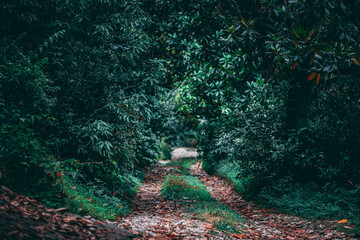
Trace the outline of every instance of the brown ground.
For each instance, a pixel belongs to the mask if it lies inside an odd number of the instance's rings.
[[[213,236],[210,234],[211,226],[206,222],[194,218],[178,204],[174,201],[166,201],[161,197],[160,192],[165,176],[169,174],[176,174],[175,168],[159,165],[149,168],[143,184],[140,188],[137,195],[133,201],[135,210],[134,213],[123,219],[119,224],[120,227],[128,229],[139,235],[136,239],[221,239],[227,239],[227,234],[222,233],[218,236]]]

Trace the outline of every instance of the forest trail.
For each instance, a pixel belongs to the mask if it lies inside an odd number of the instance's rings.
[[[142,185],[139,189],[138,193],[133,201],[134,207],[134,213],[121,220],[119,226],[128,229],[139,236],[135,239],[223,239],[227,239],[226,234],[222,233],[218,236],[213,237],[210,233],[212,229],[210,228],[208,223],[194,218],[187,212],[175,201],[164,200],[161,196],[161,189],[163,185],[165,176],[178,173],[174,167],[166,166],[163,164],[170,161],[160,161],[157,165],[149,168]],[[197,156],[196,151],[188,151],[184,148],[179,148],[172,152],[172,161],[185,157],[188,158]]]
[[[126,228],[138,236],[136,239],[248,239],[348,239],[345,234],[336,230],[335,225],[336,221],[319,221],[315,222],[291,215],[279,213],[273,210],[259,209],[253,202],[245,201],[233,188],[231,184],[228,180],[215,176],[208,175],[201,169],[200,164],[193,164],[190,168],[191,175],[197,177],[206,187],[212,197],[235,210],[244,220],[241,224],[242,232],[234,234],[226,231],[219,231],[209,222],[203,220],[197,219],[195,214],[189,213],[185,206],[176,201],[164,200],[161,196],[161,190],[166,174],[179,175],[176,167],[164,165],[170,161],[160,161],[156,166],[149,168],[143,183],[139,190],[137,195],[134,200],[134,213],[121,220],[118,226]],[[182,148],[173,150],[171,162],[184,158],[191,158],[197,156],[196,150]]]

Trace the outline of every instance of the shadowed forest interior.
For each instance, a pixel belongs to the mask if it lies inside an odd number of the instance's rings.
[[[324,230],[320,239],[333,239],[335,235],[356,239],[360,234],[360,2],[340,0],[54,0],[3,0],[0,4],[0,137],[0,223],[9,221],[15,210],[14,199],[36,199],[43,209],[57,209],[103,221],[120,222],[132,216],[126,228],[140,239],[162,236],[166,239],[179,239],[191,233],[165,233],[134,230],[134,216],[143,217],[138,210],[149,212],[149,205],[166,200],[180,223],[180,209],[187,214],[184,218],[205,223],[203,230],[194,228],[190,231],[207,231],[203,238],[291,239],[285,233],[257,235],[247,214],[265,209],[314,222],[333,223],[330,233]],[[30,239],[37,234],[19,229],[15,226],[0,227],[0,236]],[[140,199],[148,194],[147,187],[160,194],[142,208]],[[257,209],[239,208],[249,203]],[[300,233],[294,233],[294,239],[302,239]],[[220,187],[230,195],[221,195]],[[53,238],[39,233],[40,238]],[[76,238],[86,238],[80,234]]]

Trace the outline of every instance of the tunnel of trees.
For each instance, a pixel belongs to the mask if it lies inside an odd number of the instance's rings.
[[[170,150],[177,146],[195,146],[201,154],[202,166],[209,174],[216,174],[228,178],[245,198],[255,200],[261,205],[308,218],[348,218],[359,227],[360,220],[360,2],[340,0],[65,0],[3,0],[0,5],[0,183],[18,192],[38,199],[49,206],[62,206],[66,204],[71,211],[111,219],[128,214],[131,210],[129,204],[143,178],[143,168],[154,164],[161,158],[168,158]],[[79,207],[87,198],[95,199],[96,204]]]

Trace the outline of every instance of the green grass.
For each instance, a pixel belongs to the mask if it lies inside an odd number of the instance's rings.
[[[66,205],[72,213],[73,212],[85,215],[89,215],[95,218],[100,219],[105,219],[114,220],[120,216],[126,216],[132,212],[127,200],[116,197],[109,193],[102,193],[103,189],[99,188],[86,186],[72,182],[70,178],[64,178],[63,190],[66,196]]]
[[[242,218],[231,208],[219,202],[215,199],[211,197],[205,186],[195,177],[191,176],[178,176],[171,175],[167,176],[162,188],[161,193],[164,199],[176,200],[178,202],[190,213],[195,213],[195,217],[202,220],[213,224],[215,228],[231,232],[236,233],[241,231],[240,223],[242,222]],[[193,201],[186,201],[191,200]]]
[[[183,199],[194,200],[205,201],[209,201],[213,200],[209,193],[203,184],[196,178],[192,176],[182,176],[168,175],[166,178],[162,188],[161,193],[164,199],[169,199],[176,200]]]
[[[218,230],[223,230],[234,233],[240,233],[242,228],[240,224],[243,220],[240,215],[237,214],[234,210],[227,206],[213,199],[212,201],[202,202],[196,202],[187,206],[190,212],[195,213],[197,218],[202,220],[208,222],[212,223]]]
[[[121,194],[113,195],[114,193],[109,191],[104,185],[97,185],[92,183],[86,184],[80,183],[72,178],[64,175],[58,182],[56,187],[57,191],[54,190],[52,195],[38,195],[34,197],[42,201],[47,206],[56,208],[65,206],[72,212],[84,215],[89,215],[95,218],[105,220],[103,219],[115,220],[119,217],[125,216],[131,213],[134,210],[130,207],[129,200],[125,199]],[[126,195],[130,197],[134,196],[137,192],[138,187],[141,185],[141,181],[144,176],[143,172],[138,172],[136,177],[131,175],[123,176],[123,181],[128,184],[126,191]],[[57,200],[56,195],[59,195],[59,192],[62,192],[62,197]]]
[[[183,158],[173,161],[170,162],[165,165],[169,166],[178,167],[184,174],[188,174],[188,170],[192,164],[193,165],[197,160],[194,158]]]
[[[246,186],[247,186],[249,181],[250,181],[250,177],[238,178],[237,177],[237,176],[240,171],[240,166],[236,164],[230,163],[223,161],[225,162],[221,162],[215,167],[216,171],[216,175],[217,174],[231,181],[233,184],[236,190],[240,193],[244,193],[247,191]]]

